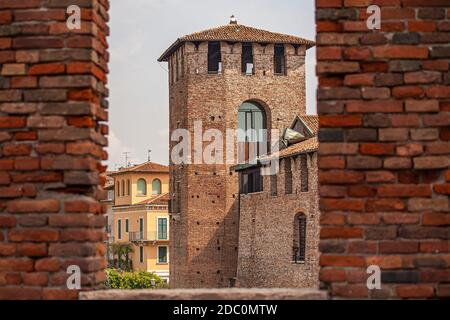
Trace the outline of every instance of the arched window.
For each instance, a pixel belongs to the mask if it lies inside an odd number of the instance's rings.
[[[127,193],[128,197],[131,193],[130,194],[131,190],[130,192],[131,186],[129,178],[127,181]]]
[[[120,197],[120,182],[118,181],[116,182],[117,188],[117,196]]]
[[[261,106],[252,102],[244,102],[240,107],[238,113],[238,133],[239,153],[238,158],[240,163],[247,161],[268,152],[267,147],[267,143],[262,143],[267,141],[267,123],[265,111]]]
[[[137,195],[147,195],[147,185],[145,179],[141,179],[143,178],[139,179],[138,178],[137,185]]]
[[[157,195],[161,194],[161,181],[158,179],[154,179],[152,183],[152,193],[153,195]]]
[[[122,192],[122,196],[125,196],[125,182],[126,181],[122,180],[122,186],[121,184]]]
[[[293,255],[293,261],[296,263],[304,263],[305,259],[306,245],[306,214],[300,213],[295,216],[294,221],[294,232]]]

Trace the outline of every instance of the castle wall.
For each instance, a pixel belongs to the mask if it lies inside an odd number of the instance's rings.
[[[194,135],[194,121],[202,121],[204,131],[211,128],[218,129],[225,135],[226,129],[236,129],[238,110],[241,104],[249,99],[258,102],[266,109],[269,128],[283,129],[289,126],[297,115],[305,112],[305,77],[304,58],[305,48],[300,48],[296,55],[293,47],[286,45],[287,67],[287,76],[273,75],[273,45],[266,45],[265,50],[258,44],[254,44],[255,75],[241,75],[241,44],[221,43],[223,70],[222,74],[207,74],[207,55],[208,45],[205,41],[197,47],[192,43],[187,43],[180,51],[184,50],[184,62],[177,65],[183,66],[184,77],[170,85],[170,126],[171,132],[178,127],[187,128]],[[225,287],[229,285],[229,279],[236,277],[238,249],[238,226],[239,222],[237,210],[238,184],[238,176],[230,171],[231,164],[187,164],[182,167],[171,164],[172,190],[176,191],[176,181],[180,182],[181,213],[176,220],[172,220],[171,283],[172,287]],[[210,143],[205,141],[204,147]],[[168,62],[173,67],[174,63]]]
[[[319,250],[318,252],[320,214],[318,208],[317,153],[309,153],[308,160],[308,192],[302,192],[300,187],[301,179],[300,156],[285,158],[280,161],[280,170],[277,175],[277,194],[273,196],[271,192],[270,176],[263,176],[264,184],[262,192],[240,195],[239,247],[237,279],[240,287],[303,287],[318,288],[319,262]],[[296,263],[293,258],[294,230],[295,216],[302,212],[306,217],[306,247],[304,263]],[[292,172],[293,190],[292,194],[285,194],[285,173],[283,169],[285,161],[292,161]]]

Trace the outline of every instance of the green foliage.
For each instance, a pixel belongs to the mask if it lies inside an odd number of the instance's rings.
[[[134,250],[132,245],[127,243],[124,244],[120,243],[114,243],[109,245],[108,251],[112,252],[113,260],[109,261],[109,265],[122,270],[128,271],[132,271],[132,262],[129,256]]]
[[[107,280],[105,284],[107,288],[112,289],[153,289],[166,288],[167,284],[156,274],[144,271],[128,272],[120,270],[114,269],[106,269]],[[154,285],[152,285],[152,278],[154,281]]]

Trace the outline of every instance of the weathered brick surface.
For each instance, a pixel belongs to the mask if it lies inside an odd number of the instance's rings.
[[[448,296],[448,287],[450,263],[448,258],[450,229],[449,188],[450,93],[449,70],[450,55],[447,1],[405,0],[383,1],[325,1],[316,1],[318,67],[319,84],[318,95],[318,110],[321,120],[319,158],[320,208],[322,212],[320,240],[320,280],[323,288],[328,289],[332,298],[434,298]],[[365,24],[366,9],[371,3],[381,6],[382,30],[368,30]],[[371,263],[382,268],[382,290],[368,290],[365,284],[368,275],[364,272]]]
[[[171,133],[178,128],[187,128],[192,134],[194,130],[194,121],[203,121],[203,132],[209,129],[217,129],[224,133],[229,129],[237,129],[237,116],[239,107],[243,102],[251,100],[258,103],[266,110],[268,129],[284,129],[290,126],[297,115],[305,114],[305,46],[300,46],[296,52],[291,44],[286,44],[286,59],[287,77],[273,74],[273,63],[274,45],[269,43],[266,47],[254,42],[255,75],[249,76],[241,74],[241,43],[221,42],[223,74],[209,74],[207,69],[208,47],[207,41],[200,43],[197,50],[194,43],[188,42],[170,57],[169,66],[172,76],[169,84],[170,94],[170,129]],[[239,220],[237,203],[238,199],[238,174],[230,172],[231,164],[222,164],[212,165],[202,164],[170,165],[171,182],[171,194],[179,194],[180,212],[176,220],[171,220],[170,285],[176,288],[217,287],[228,287],[232,279],[236,278],[238,254]],[[179,78],[175,76],[176,59],[179,59]],[[178,142],[171,142],[172,149]],[[179,182],[179,193],[175,191]],[[266,90],[269,86],[274,90]]]
[[[280,170],[276,176],[277,192],[273,196],[270,176],[263,177],[264,188],[262,192],[240,196],[239,249],[237,275],[239,287],[249,287],[318,288],[319,268],[318,244],[320,236],[319,224],[320,214],[318,209],[317,170],[317,152],[306,153],[308,168],[308,192],[301,192],[302,177],[300,162],[300,156],[290,156],[280,161]],[[295,230],[297,214],[305,214],[306,220],[305,259],[300,263],[296,263],[293,258],[293,247],[296,240]],[[293,187],[292,194],[285,194],[285,173],[282,169],[287,161],[291,161]]]
[[[83,290],[101,287],[99,274],[105,266],[103,255],[103,219],[99,199],[101,187],[98,183],[98,174],[104,170],[100,163],[104,160],[105,132],[103,121],[107,120],[107,99],[106,80],[108,55],[106,38],[109,32],[106,25],[109,0],[90,0],[50,1],[30,0],[12,1],[0,1],[0,231],[0,299],[76,299],[79,291],[67,290],[65,282],[67,265],[76,264],[82,268]],[[82,31],[70,31],[64,22],[67,18],[66,9],[68,5],[79,5],[82,9]]]

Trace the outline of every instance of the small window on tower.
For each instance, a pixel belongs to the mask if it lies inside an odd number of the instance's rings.
[[[208,45],[208,73],[221,73],[221,64],[222,66],[221,59],[221,51],[220,42],[209,42]]]
[[[280,75],[285,75],[285,49],[283,44],[276,44],[274,50],[274,65],[275,63],[274,70],[275,68],[274,73]]]
[[[251,43],[243,43],[242,46],[242,73],[249,75],[253,74],[254,67],[253,58],[253,48]]]

